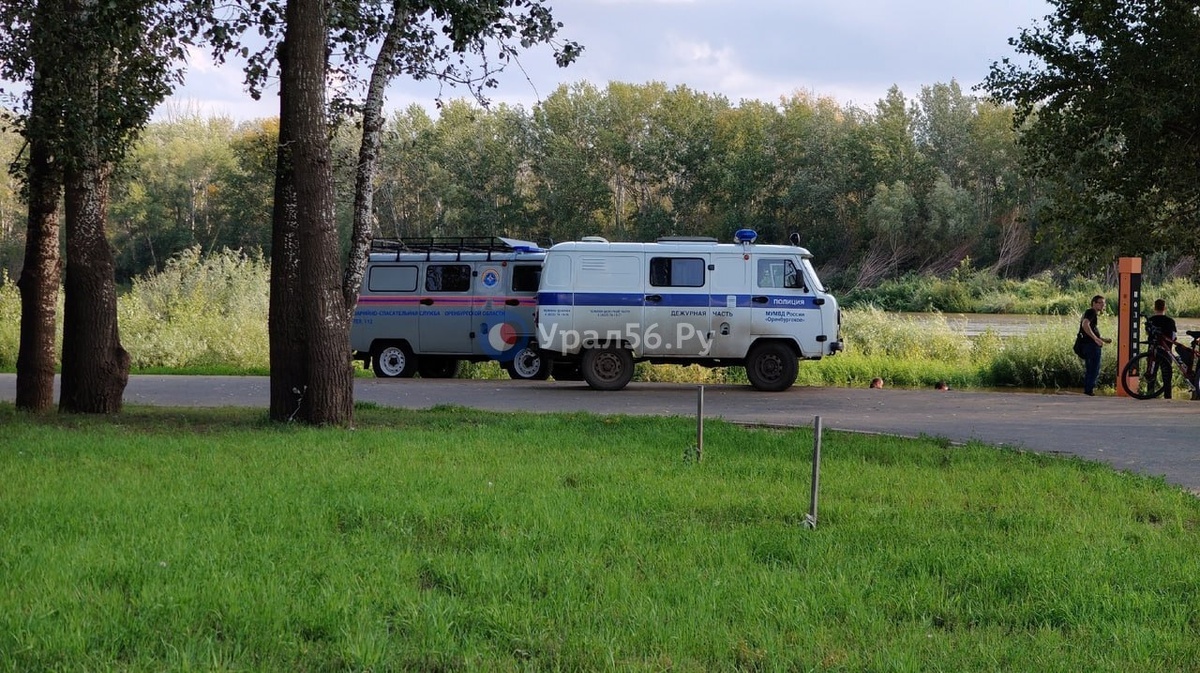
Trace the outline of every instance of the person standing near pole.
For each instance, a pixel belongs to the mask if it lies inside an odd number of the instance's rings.
[[[1166,306],[1164,298],[1155,299],[1153,306],[1154,314],[1147,319],[1147,323],[1158,332],[1159,338],[1174,340],[1177,332],[1177,327],[1174,319],[1166,315]],[[1161,350],[1156,349],[1156,358],[1164,387],[1164,399],[1172,399],[1173,377],[1172,360],[1168,353]]]
[[[1084,395],[1093,396],[1099,375],[1102,349],[1103,345],[1110,344],[1112,340],[1101,336],[1098,327],[1098,316],[1104,312],[1106,305],[1106,299],[1101,295],[1096,295],[1092,299],[1090,308],[1085,311],[1080,322],[1080,333],[1083,337],[1083,351],[1081,355],[1085,362]]]

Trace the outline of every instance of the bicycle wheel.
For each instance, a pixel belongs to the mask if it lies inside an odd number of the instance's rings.
[[[1153,352],[1146,352],[1138,355],[1128,362],[1121,377],[1121,385],[1129,396],[1140,400],[1151,399],[1162,395],[1164,391],[1164,386],[1159,373],[1159,366]],[[1131,377],[1137,377],[1137,385],[1131,387]]]

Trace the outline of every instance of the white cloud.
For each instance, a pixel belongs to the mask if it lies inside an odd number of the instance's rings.
[[[992,62],[1011,54],[1006,40],[1050,11],[1046,0],[802,0],[572,0],[554,4],[555,17],[563,22],[560,37],[580,42],[586,48],[577,63],[566,69],[556,68],[548,48],[540,47],[520,56],[520,66],[500,76],[501,87],[486,93],[493,101],[531,107],[561,84],[586,80],[601,88],[611,81],[638,83],[658,81],[727,96],[733,103],[746,98],[773,102],[799,91],[836,98],[839,102],[870,108],[894,83],[910,98],[919,94],[921,87],[955,79],[966,89],[982,80]],[[271,90],[256,104],[245,92],[240,67],[214,65],[203,52],[193,53],[187,86],[177,97],[242,118],[277,114],[277,98]],[[434,83],[399,80],[389,90],[388,108],[395,111],[415,102],[432,110],[440,88]],[[446,87],[439,91],[445,99],[470,96],[465,90]]]

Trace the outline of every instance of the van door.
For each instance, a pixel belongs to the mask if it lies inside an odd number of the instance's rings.
[[[825,303],[817,300],[812,290],[808,288],[797,256],[782,255],[754,255],[755,286],[751,297],[752,327],[755,338],[767,336],[795,339],[804,356],[818,357],[824,352],[817,338],[823,334],[820,304]]]
[[[471,295],[472,279],[472,268],[470,264],[459,262],[429,262],[426,266],[424,285],[425,294],[420,301],[421,308],[420,353],[472,354],[472,326],[473,300]]]
[[[472,329],[477,337],[473,339],[473,353],[477,355],[485,355],[490,358],[500,358],[513,345],[504,341],[502,336],[505,313],[506,262],[488,260],[474,264],[474,286],[472,310]],[[492,348],[491,339],[499,339],[499,348]]]
[[[735,254],[713,254],[712,259],[713,270],[710,275],[710,305],[712,344],[711,355],[717,358],[744,358],[751,343],[752,320],[750,304],[751,263],[740,252]]]
[[[515,264],[511,262],[489,263],[480,265],[478,280],[479,291],[476,296],[474,326],[477,334],[474,352],[502,362],[508,362],[520,349],[525,347],[534,333],[533,322],[541,265],[537,263]]]
[[[512,326],[524,342],[535,336],[534,320],[537,306],[537,295],[542,267],[540,263],[515,263],[510,266],[510,278],[508,295],[505,300],[505,321]]]
[[[708,267],[711,255],[702,253],[680,252],[676,253],[651,253],[648,262],[648,276],[645,291],[645,304],[641,335],[641,354],[648,356],[672,356],[685,357],[707,355],[711,344],[710,336],[711,322],[709,310]]]

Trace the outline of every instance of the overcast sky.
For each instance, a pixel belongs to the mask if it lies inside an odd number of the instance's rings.
[[[549,0],[556,16],[564,24],[559,35],[585,46],[580,59],[568,69],[557,68],[546,49],[526,53],[520,60],[525,72],[511,67],[490,99],[530,108],[560,85],[587,80],[601,88],[611,81],[638,83],[657,81],[726,96],[733,104],[746,98],[773,102],[798,90],[835,98],[842,104],[871,109],[894,83],[911,99],[918,95],[922,86],[955,80],[966,90],[983,80],[991,63],[1012,54],[1006,40],[1042,19],[1051,9],[1045,0]],[[198,53],[188,72],[186,86],[159,111],[158,117],[180,110],[227,115],[239,120],[278,115],[277,90],[269,90],[260,102],[250,100],[237,67],[214,68]],[[438,86],[401,79],[389,89],[387,110],[401,109],[414,102],[432,109]],[[443,98],[467,97],[466,91],[445,88]]]

